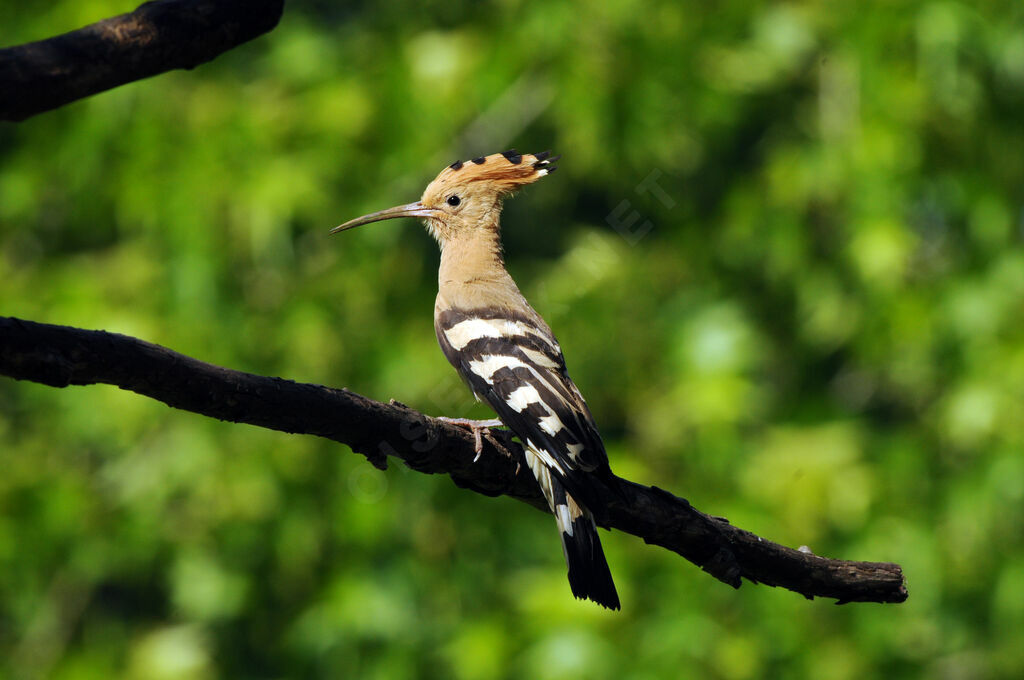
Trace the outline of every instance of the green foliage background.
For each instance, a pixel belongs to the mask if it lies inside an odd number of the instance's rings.
[[[734,592],[676,556],[619,533],[602,535],[625,607],[615,614],[571,599],[551,520],[510,499],[489,499],[397,466],[383,474],[335,443],[213,421],[108,387],[57,389],[0,379],[0,678],[338,678],[1018,678],[1024,676],[1024,416],[1024,6],[1018,2],[802,3],[607,2],[387,2],[343,5],[324,1],[290,2],[277,30],[193,71],[169,73],[0,129],[0,314],[135,335],[220,365],[398,399],[428,413],[484,417],[438,351],[431,327],[437,248],[413,221],[377,225],[328,239],[327,229],[358,214],[413,200],[443,164],[512,147],[564,153],[561,171],[508,204],[503,227],[510,270],[557,334],[605,435],[614,469],[624,477],[664,487],[763,536],[835,557],[900,562],[909,577],[906,604],[843,606],[749,584]],[[132,8],[136,3],[95,0],[20,3],[0,1],[0,44],[40,39]]]

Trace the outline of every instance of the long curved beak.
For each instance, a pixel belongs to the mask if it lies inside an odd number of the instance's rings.
[[[394,207],[365,215],[346,222],[330,230],[332,234],[366,224],[379,221],[405,217],[433,217],[440,211],[425,207],[420,201]]]

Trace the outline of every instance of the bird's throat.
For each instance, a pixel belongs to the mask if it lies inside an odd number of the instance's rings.
[[[497,230],[487,229],[476,229],[458,235],[458,237],[446,241],[441,250],[441,259],[439,271],[439,282],[442,286],[446,284],[465,285],[479,279],[490,280],[500,279],[505,272],[500,240]]]
[[[504,265],[498,229],[480,229],[460,234],[457,238],[446,241],[442,247],[439,274],[439,295],[453,308],[470,309],[494,305],[503,307],[522,298],[518,288],[506,270]]]

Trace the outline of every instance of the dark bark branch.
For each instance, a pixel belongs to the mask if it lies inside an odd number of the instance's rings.
[[[0,120],[19,121],[78,99],[173,69],[190,69],[274,28],[282,14],[284,0],[157,0],[142,5],[133,12],[107,19],[71,32],[41,41],[0,49]]]
[[[171,406],[232,422],[246,423],[291,433],[313,434],[346,444],[383,469],[390,454],[419,472],[448,474],[457,485],[491,496],[507,495],[547,511],[539,489],[526,469],[521,448],[506,433],[498,432],[487,438],[482,458],[475,464],[472,436],[464,430],[424,415],[398,403],[384,404],[345,390],[254,375],[215,366],[131,337],[0,317],[0,374],[58,387],[107,383],[157,399]],[[908,597],[901,569],[897,564],[832,560],[778,545],[696,510],[688,502],[665,491],[621,480],[624,498],[604,488],[599,492],[604,502],[598,522],[676,552],[730,586],[739,587],[742,579],[787,588],[808,597],[830,597],[840,601],[902,602]]]

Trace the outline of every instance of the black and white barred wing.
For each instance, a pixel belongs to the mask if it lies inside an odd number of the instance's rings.
[[[529,448],[534,449],[547,465],[563,477],[570,477],[572,471],[592,471],[607,464],[606,454],[587,405],[567,373],[560,347],[550,332],[523,317],[511,318],[507,315],[445,311],[437,317],[436,332],[443,352],[477,396],[494,409],[500,418]]]
[[[442,350],[477,396],[490,405],[504,422],[525,444],[527,463],[555,516],[567,565],[569,581],[574,597],[590,599],[614,610],[621,606],[590,510],[576,499],[586,502],[590,489],[585,474],[608,466],[606,454],[589,411],[579,391],[568,376],[560,348],[548,329],[526,318],[447,311],[438,315],[435,326]]]

